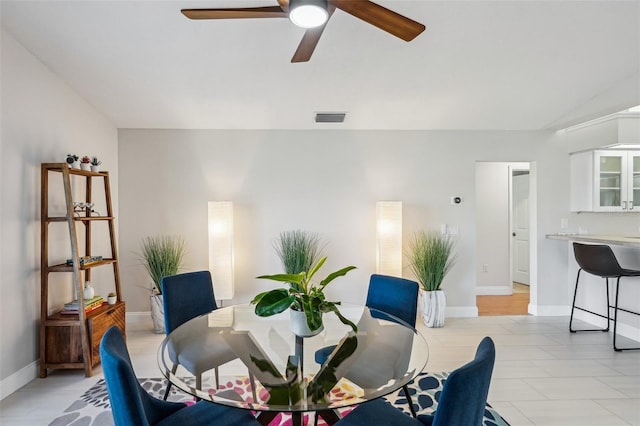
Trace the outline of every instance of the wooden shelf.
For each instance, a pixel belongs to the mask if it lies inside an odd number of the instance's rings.
[[[47,325],[53,326],[68,325],[78,325],[80,322],[78,314],[63,314],[61,310],[48,317],[46,321]],[[102,306],[91,311],[85,314],[85,319],[89,319],[93,317],[101,315],[108,311],[116,309],[119,306],[124,305],[124,302],[117,301],[113,306],[109,304],[105,301]]]
[[[115,219],[113,216],[91,216],[87,217],[83,216],[74,216],[72,219],[75,221],[107,221]],[[65,216],[61,217],[57,216],[55,217],[51,217],[45,218],[45,221],[50,222],[67,222],[68,218]]]
[[[47,369],[83,369],[87,377],[92,375],[93,367],[100,362],[99,346],[102,336],[110,326],[117,326],[125,335],[125,303],[122,298],[115,232],[115,219],[112,208],[110,185],[108,171],[94,172],[70,168],[66,163],[42,163],[41,168],[41,314],[40,329],[40,378],[47,377]],[[73,286],[73,294],[82,295],[85,281],[89,281],[91,277],[91,269],[111,264],[113,269],[114,287],[118,302],[112,305],[105,303],[100,307],[89,312],[81,311],[76,314],[63,314],[59,311],[49,315],[49,274],[59,272],[71,273],[71,279]],[[49,225],[53,223],[66,223],[68,227],[72,264],[49,264]],[[71,187],[72,178],[77,193],[77,184],[85,186],[83,201],[91,204],[93,194],[92,187],[94,180],[103,181],[106,216],[93,216],[85,209],[75,211]],[[63,216],[49,216],[49,196],[56,191],[49,189],[49,174],[61,174],[63,191],[67,213]],[[100,260],[81,264],[81,258],[92,258],[92,243],[100,236],[108,238],[110,242],[110,249],[105,252],[108,257],[104,257]],[[94,232],[91,225],[97,222],[106,222],[108,235],[104,235],[105,227],[100,227]],[[79,243],[78,232],[84,235],[82,248]],[[75,226],[80,222],[84,226]]]
[[[88,270],[88,269],[117,262],[116,259],[107,258],[102,260],[88,263],[89,264],[80,265],[79,269],[82,270]],[[53,265],[47,268],[48,272],[73,272],[73,265],[69,265],[65,263],[61,264]]]

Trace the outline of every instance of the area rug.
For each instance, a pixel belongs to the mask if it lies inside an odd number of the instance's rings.
[[[104,380],[101,379],[65,410],[63,414],[51,422],[48,426],[113,426],[114,424]],[[409,386],[413,402],[419,415],[433,412],[436,408],[444,380],[446,380],[447,373],[436,374],[430,373],[422,373]],[[152,378],[150,379],[138,379],[146,391],[157,398],[161,398],[166,387],[166,379]],[[491,406],[487,405],[484,415],[483,426],[509,426],[508,422],[499,415]],[[248,398],[251,394],[249,379],[244,380],[222,381],[220,388],[232,388]],[[407,413],[409,412],[404,394],[401,390],[386,397],[390,403]],[[192,403],[194,398],[173,387],[167,400]],[[271,422],[269,426],[288,426],[292,424],[290,415],[280,414]],[[305,424],[313,424],[313,413],[309,416],[305,415]],[[342,415],[347,415],[351,408],[340,410]],[[321,418],[317,425],[326,425]]]

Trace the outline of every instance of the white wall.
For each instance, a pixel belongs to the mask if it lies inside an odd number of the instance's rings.
[[[509,265],[509,212],[510,208],[509,185],[510,174],[509,163],[487,162],[479,162],[476,166],[476,214],[477,236],[476,246],[477,260],[476,270],[477,282],[477,294],[511,294],[510,270]],[[487,271],[483,270],[483,265],[487,265]]]
[[[106,168],[112,171],[114,196],[117,202],[117,131],[111,123],[13,39],[11,35],[1,30],[1,140],[0,155],[2,191],[0,199],[0,313],[0,397],[4,397],[34,378],[37,373],[38,345],[40,309],[40,163],[63,161],[67,153],[96,155],[103,159]],[[54,274],[51,303],[60,305],[72,298],[70,274]],[[65,232],[51,231],[50,247],[57,258],[64,258],[70,251],[70,244]],[[63,196],[52,203],[60,205]]]
[[[534,161],[541,167],[538,188],[538,214],[541,219],[535,243],[541,252],[548,252],[553,243],[543,238],[545,233],[557,232],[560,218],[567,215],[569,191],[566,146],[551,133],[538,132],[356,131],[239,131],[123,130],[119,132],[120,196],[120,248],[124,291],[130,311],[148,311],[148,279],[136,256],[141,239],[146,235],[181,234],[187,241],[189,253],[187,269],[207,269],[207,200],[233,200],[236,207],[236,302],[244,302],[274,284],[253,279],[256,275],[276,272],[280,269],[271,243],[280,231],[299,228],[319,232],[329,243],[326,249],[329,259],[327,270],[352,264],[360,268],[332,284],[330,295],[348,302],[363,302],[369,276],[375,269],[375,202],[379,200],[403,200],[405,243],[413,231],[420,229],[439,229],[443,223],[458,227],[458,262],[444,282],[444,289],[448,291],[448,313],[456,315],[475,315],[476,278],[475,161]],[[539,304],[567,307],[566,254],[562,263],[543,255],[538,274],[542,277]],[[465,201],[456,207],[450,204],[450,195],[461,195]]]

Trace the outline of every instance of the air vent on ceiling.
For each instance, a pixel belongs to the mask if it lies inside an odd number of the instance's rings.
[[[346,117],[346,113],[337,113],[315,113],[315,123],[343,123]]]

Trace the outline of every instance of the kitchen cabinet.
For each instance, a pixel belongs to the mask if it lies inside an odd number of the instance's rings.
[[[578,212],[584,211],[607,212],[640,212],[640,150],[595,150],[572,154],[570,163],[571,171],[571,211]]]

